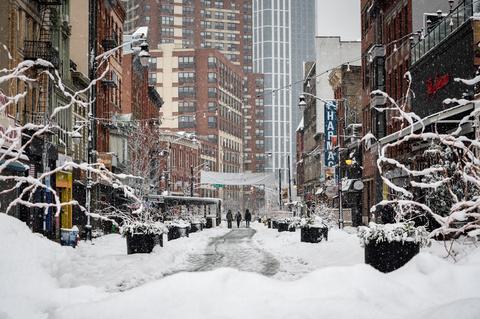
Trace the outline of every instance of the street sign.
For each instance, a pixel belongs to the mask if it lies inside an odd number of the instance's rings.
[[[364,186],[364,183],[360,180],[356,180],[353,185],[353,188],[358,191],[359,191],[363,190]]]
[[[213,187],[218,188],[222,188],[225,186],[222,184],[212,184]]]

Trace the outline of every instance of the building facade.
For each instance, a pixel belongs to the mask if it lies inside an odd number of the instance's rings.
[[[266,171],[273,172],[281,171],[284,181],[287,175],[288,157],[292,150],[292,104],[291,93],[287,90],[276,90],[290,85],[292,78],[292,67],[291,63],[292,55],[291,39],[292,33],[291,25],[292,19],[292,1],[266,0],[254,0],[253,5],[253,22],[254,30],[253,34],[254,44],[254,72],[264,74],[264,110],[265,118],[264,122],[265,144],[265,151],[268,155],[265,166]]]
[[[361,67],[348,65],[344,64],[331,72],[329,76],[329,81],[337,101],[337,128],[339,152],[337,173],[340,173],[339,179],[341,180],[340,187],[342,194],[342,207],[351,209],[351,221],[353,226],[358,226],[362,224],[362,168],[362,147],[360,142],[362,134],[362,113],[361,94],[362,90],[361,81]]]
[[[379,112],[374,108],[381,108],[388,105],[386,99],[380,96],[371,96],[371,92],[378,89],[384,91],[397,101],[405,104],[409,109],[409,101],[405,101],[404,97],[407,86],[404,76],[405,72],[409,70],[411,63],[410,55],[411,45],[417,41],[426,33],[431,26],[427,23],[428,17],[439,10],[439,15],[449,10],[448,2],[430,0],[426,1],[413,0],[394,2],[370,0],[361,0],[362,26],[362,83],[363,127],[364,134],[371,132],[378,138],[382,138],[399,130],[403,123],[397,120],[398,116],[395,112]],[[377,144],[373,143],[371,148],[365,149],[363,157],[364,161],[363,179],[365,185],[363,199],[363,214],[364,224],[371,219],[370,208],[376,203],[388,197],[388,190],[380,179],[376,165]],[[406,150],[397,150],[399,154]]]
[[[299,124],[302,117],[301,110],[297,107],[299,95],[302,93],[302,87],[304,71],[304,63],[307,61],[315,61],[315,44],[316,8],[316,0],[305,0],[303,1],[292,1],[291,27],[292,33],[292,54],[291,58],[292,70],[291,79],[293,84],[291,88],[291,111],[292,115],[291,136],[295,136],[295,130]],[[294,138],[292,145],[291,158],[295,158],[296,142]],[[293,165],[293,174],[295,171],[295,165]]]

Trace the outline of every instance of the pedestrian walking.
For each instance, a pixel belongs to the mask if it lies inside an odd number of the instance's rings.
[[[240,212],[241,211],[237,211],[236,216],[235,214],[235,218],[237,222],[237,228],[239,228],[242,218],[242,216]]]
[[[231,228],[232,228],[233,215],[230,209],[229,209],[226,215],[227,222],[229,230]]]
[[[245,215],[246,227],[249,228],[250,224],[250,223],[252,216],[249,210],[250,209],[246,209]]]

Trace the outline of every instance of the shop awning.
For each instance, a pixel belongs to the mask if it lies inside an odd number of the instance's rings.
[[[197,197],[181,196],[165,195],[167,196],[159,195],[149,195],[149,201],[155,201],[159,203],[164,203],[167,205],[219,205],[222,201],[221,199],[217,198]]]
[[[21,162],[17,161],[12,161],[5,167],[10,170],[19,172],[23,172],[29,169],[29,166]],[[0,165],[4,164],[6,162],[4,161],[0,161]]]
[[[466,112],[473,110],[475,106],[474,103],[469,103],[464,105],[459,105],[437,113],[428,116],[424,118],[422,122],[415,122],[413,125],[413,131],[416,132],[422,128],[422,123],[426,127],[437,122],[451,117]],[[412,130],[412,125],[411,125],[399,131],[391,134],[379,140],[380,145],[384,145],[396,141],[404,137],[409,134]]]
[[[24,161],[29,161],[29,157],[24,154],[19,154],[18,151],[14,150],[10,150],[10,151],[4,148],[0,148],[0,156],[2,156],[7,153],[7,157],[11,157],[10,158],[19,156],[18,157],[18,159]]]

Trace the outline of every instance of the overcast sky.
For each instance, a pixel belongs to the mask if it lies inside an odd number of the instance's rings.
[[[324,36],[341,36],[342,40],[360,40],[361,36],[360,19],[360,0],[316,0],[317,8],[317,35]],[[293,0],[297,2],[302,0]]]

